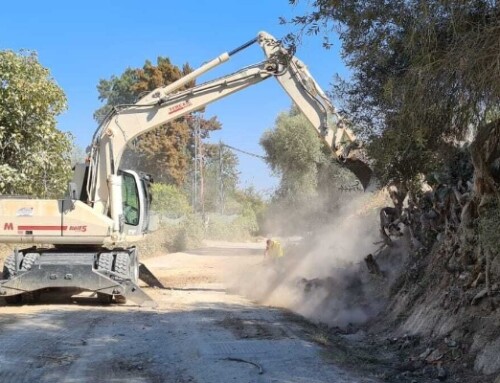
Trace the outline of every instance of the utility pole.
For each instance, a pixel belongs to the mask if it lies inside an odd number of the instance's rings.
[[[218,178],[219,210],[221,215],[225,214],[224,213],[224,199],[223,166],[223,150],[224,146],[221,140],[219,143],[219,161]]]
[[[197,119],[198,137],[198,148],[199,152],[198,154],[199,162],[200,182],[199,189],[200,197],[199,195],[200,200],[200,204],[203,222],[205,222],[205,210],[204,187],[204,150],[203,143],[201,139],[201,124],[202,114],[200,114]]]
[[[198,201],[198,146],[199,134],[198,129],[199,127],[195,116],[193,118],[194,138],[194,161],[193,184],[193,208],[195,212],[197,211]]]
[[[195,212],[201,212],[203,220],[205,218],[204,183],[204,150],[203,143],[201,139],[201,122],[203,115],[197,113],[191,117],[192,127],[193,125],[194,151],[194,166],[192,182],[192,191],[193,189],[192,202],[193,208]]]

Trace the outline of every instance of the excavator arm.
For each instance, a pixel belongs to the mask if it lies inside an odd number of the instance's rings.
[[[189,113],[199,110],[211,103],[272,77],[276,79],[309,121],[320,137],[328,144],[335,156],[349,165],[347,156],[349,149],[357,146],[354,134],[350,131],[327,97],[301,61],[287,52],[274,37],[262,31],[257,37],[236,50],[221,55],[170,85],[156,89],[146,95],[135,104],[118,106],[107,116],[96,132],[91,147],[91,160],[87,185],[89,200],[94,209],[106,214],[109,208],[111,217],[115,223],[114,231],[119,231],[119,221],[122,214],[121,183],[118,170],[122,155],[127,145],[140,135]],[[227,60],[231,56],[255,42],[259,43],[267,57],[263,62],[244,68],[236,72],[176,93],[175,91],[190,81]],[[366,187],[368,173],[365,167],[362,183]]]

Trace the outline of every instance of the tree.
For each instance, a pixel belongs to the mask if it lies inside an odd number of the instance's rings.
[[[317,196],[318,176],[318,170],[321,163],[326,163],[327,158],[323,150],[323,144],[306,119],[295,106],[288,111],[279,115],[272,130],[267,130],[262,136],[260,142],[266,153],[267,162],[272,172],[280,178],[280,183],[271,200],[263,224],[265,231],[274,234],[296,234],[304,231],[305,216],[311,211],[315,209],[314,202]]]
[[[1,51],[0,56],[0,194],[24,194],[42,197],[51,197],[60,196],[65,190],[71,169],[70,164],[71,136],[56,129],[56,116],[66,109],[66,100],[63,90],[56,84],[49,71],[40,64],[36,53],[27,51],[17,53],[12,51]]]
[[[298,199],[314,195],[317,185],[318,163],[325,161],[322,149],[322,143],[318,138],[315,132],[309,127],[309,123],[297,108],[292,108],[289,112],[281,113],[276,120],[274,129],[265,131],[260,141],[266,153],[267,161],[273,172],[280,177],[280,184],[276,194],[283,198]]]
[[[279,115],[272,130],[265,131],[260,142],[266,153],[267,161],[273,172],[280,177],[280,183],[266,213],[266,224],[268,229],[276,233],[278,228],[284,233],[298,233],[308,229],[317,224],[321,224],[328,220],[332,210],[338,205],[341,195],[340,189],[347,186],[351,188],[355,180],[354,175],[342,167],[333,159],[330,148],[319,139],[307,120],[296,107],[292,107],[290,111]]]
[[[133,150],[127,150],[124,155],[122,166],[144,171],[153,175],[155,179],[161,182],[180,185],[184,182],[192,153],[193,131],[192,125],[194,121],[184,118],[179,118],[139,137],[136,141]],[[94,113],[94,117],[99,123],[113,107],[119,104],[134,104],[140,96],[159,87],[167,85],[177,80],[192,71],[189,65],[185,64],[180,68],[171,63],[169,59],[164,57],[158,57],[155,66],[148,59],[142,68],[128,68],[118,77],[113,75],[109,80],[101,79],[97,87],[99,94],[99,100],[106,104]],[[220,124],[216,118],[201,121],[201,129],[203,137],[207,136],[210,130],[220,129]],[[178,90],[181,91],[190,87],[194,86],[194,81],[190,81]]]
[[[252,234],[256,234],[256,232],[261,230],[264,226],[266,211],[267,213],[268,203],[264,198],[254,187],[250,186],[250,187],[240,190],[236,190],[234,194],[234,198],[242,207],[242,215],[248,217],[255,217],[254,229],[252,230]]]
[[[341,39],[344,58],[353,71],[351,82],[339,84],[336,91],[345,101],[345,111],[364,136],[368,138],[370,155],[375,161],[376,170],[383,181],[410,181],[439,167],[448,150],[466,137],[472,126],[481,131],[485,125],[491,110],[498,107],[500,96],[500,82],[491,80],[500,73],[500,50],[498,46],[498,29],[500,25],[500,14],[494,2],[484,0],[466,1],[365,1],[349,0],[340,2],[328,0],[317,0],[312,3],[312,12],[292,20],[305,31],[312,33],[334,29]]]
[[[204,161],[204,168],[205,190],[204,195],[205,201],[205,210],[212,211],[224,212],[224,208],[227,198],[233,196],[236,190],[239,177],[239,173],[237,169],[239,162],[238,157],[228,148],[221,144],[210,144],[204,146],[205,150]]]
[[[153,201],[152,206],[152,210],[162,215],[160,217],[166,216],[170,218],[178,218],[189,214],[192,210],[186,194],[175,185],[169,185],[158,183],[154,183],[152,186]]]
[[[500,225],[500,118],[498,111],[500,100],[500,47],[499,43],[500,11],[497,2],[487,0],[369,1],[347,0],[343,1],[315,0],[309,13],[291,20],[302,28],[299,34],[335,30],[341,39],[344,59],[353,71],[351,79],[338,85],[335,92],[345,100],[345,113],[367,140],[370,157],[375,161],[375,170],[384,184],[395,183],[402,190],[410,189],[409,203],[404,216],[399,213],[405,193],[391,194],[399,222],[403,220],[409,226],[414,246],[420,249],[433,246],[432,255],[439,258],[460,260],[456,264],[475,264],[475,269],[483,273],[486,294],[474,296],[472,303],[491,293],[492,282],[500,273],[490,265],[499,257]],[[422,176],[434,179],[431,191],[419,196]],[[288,36],[293,48],[295,36]],[[470,180],[474,185],[471,191]]]

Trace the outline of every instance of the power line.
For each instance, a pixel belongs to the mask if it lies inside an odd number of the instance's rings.
[[[267,157],[260,155],[254,153],[248,152],[244,150],[222,143],[221,145],[230,149],[247,155],[258,158],[263,160],[267,160]]]
[[[225,147],[231,150],[253,157],[264,160],[267,160],[267,157],[256,154],[225,144],[221,140],[219,143],[219,156],[218,183],[219,201],[219,205],[220,213],[224,215],[225,205],[225,201],[224,178],[224,170],[222,150]]]

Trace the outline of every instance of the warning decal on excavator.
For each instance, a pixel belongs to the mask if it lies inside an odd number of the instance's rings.
[[[172,114],[181,110],[191,105],[191,102],[189,101],[184,101],[180,103],[169,107],[169,114]]]

